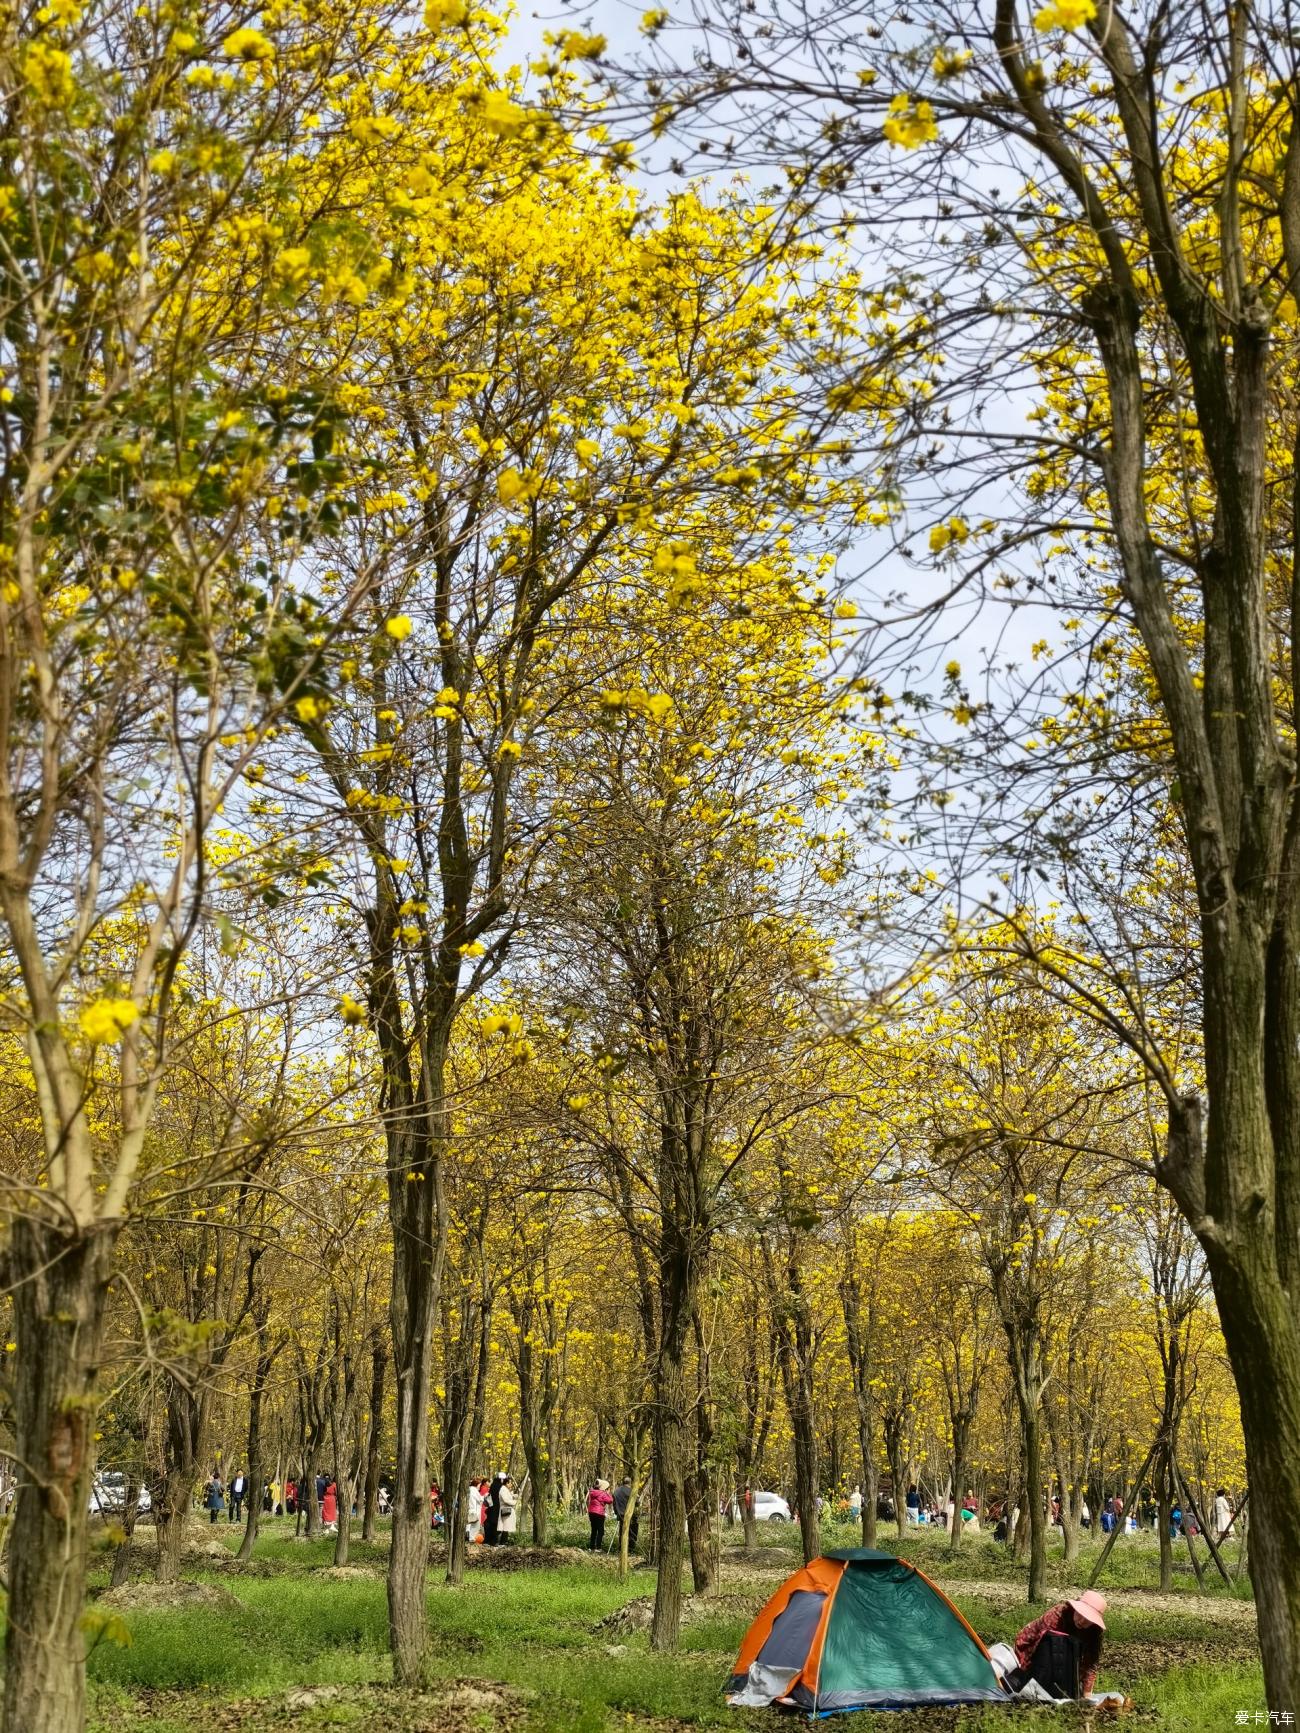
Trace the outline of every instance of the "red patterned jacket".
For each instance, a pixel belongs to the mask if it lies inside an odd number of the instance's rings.
[[[1014,1646],[1018,1664],[1022,1670],[1028,1670],[1039,1642],[1048,1632],[1059,1632],[1076,1637],[1080,1643],[1080,1691],[1085,1696],[1093,1690],[1100,1660],[1102,1632],[1090,1623],[1081,1630],[1068,1603],[1059,1603],[1021,1630],[1015,1639]]]

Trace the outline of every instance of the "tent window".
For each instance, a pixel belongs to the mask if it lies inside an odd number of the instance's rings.
[[[757,1658],[758,1663],[768,1666],[801,1669],[811,1646],[827,1596],[823,1591],[796,1590],[790,1596],[785,1607],[777,1616]]]

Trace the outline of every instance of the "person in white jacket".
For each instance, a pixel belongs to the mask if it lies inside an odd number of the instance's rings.
[[[505,1544],[508,1538],[516,1533],[519,1496],[512,1477],[507,1475],[502,1482],[499,1495],[498,1544]]]

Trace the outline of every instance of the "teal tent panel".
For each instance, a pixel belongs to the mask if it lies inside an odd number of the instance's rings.
[[[816,1694],[817,1707],[824,1710],[871,1705],[1006,1700],[986,1655],[952,1608],[919,1574],[897,1561],[857,1560],[849,1560],[834,1599],[825,1639]]]

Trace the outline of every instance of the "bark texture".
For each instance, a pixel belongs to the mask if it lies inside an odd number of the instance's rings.
[[[81,1630],[88,1529],[88,1508],[94,1465],[95,1391],[115,1226],[70,1235],[38,1217],[19,1217],[13,1223],[8,1272],[13,1297],[16,1383],[14,1405],[15,1453],[21,1466],[12,1522],[4,1692],[4,1733],[82,1733],[85,1711],[84,1637]]]
[[[238,1559],[245,1562],[251,1558],[259,1529],[264,1484],[266,1479],[262,1410],[267,1381],[278,1349],[271,1344],[269,1332],[269,1302],[261,1295],[254,1308],[257,1353],[251,1386],[247,1438],[248,1482],[248,1505]]]
[[[655,1465],[657,1576],[650,1642],[655,1651],[671,1652],[677,1649],[682,1605],[682,1576],[686,1553],[686,1486],[687,1426],[684,1412],[685,1384],[680,1347],[667,1341],[660,1351],[656,1377],[654,1422],[652,1432]]]
[[[378,1334],[372,1348],[369,1427],[367,1438],[362,1535],[363,1542],[373,1541],[376,1531],[380,1469],[380,1452],[383,1434],[385,1386],[389,1354],[388,1343]]]
[[[495,1289],[482,1255],[487,1213],[486,1200],[478,1211],[479,1286],[463,1285],[455,1306],[444,1300],[444,1364],[445,1388],[441,1473],[446,1521],[447,1553],[446,1580],[454,1584],[462,1581],[467,1555],[468,1479],[480,1453],[485,1422]]]
[[[789,1228],[783,1264],[778,1267],[765,1244],[764,1250],[769,1279],[769,1301],[773,1310],[780,1368],[793,1439],[797,1512],[805,1564],[820,1555],[821,1549],[819,1501],[818,1443],[813,1382],[817,1334],[806,1294],[803,1264],[803,1234],[797,1226]]]

